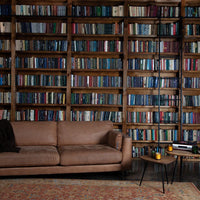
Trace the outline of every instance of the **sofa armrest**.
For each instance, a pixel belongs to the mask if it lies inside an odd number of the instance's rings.
[[[112,130],[108,132],[107,140],[107,144],[112,147],[120,151],[121,151],[122,147],[122,133],[118,131],[116,131]]]
[[[130,170],[132,166],[132,138],[128,136],[124,135],[123,134],[122,147],[122,164],[121,162],[123,170]]]

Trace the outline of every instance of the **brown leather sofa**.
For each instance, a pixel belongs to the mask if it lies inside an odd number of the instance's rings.
[[[12,122],[14,132],[17,146],[21,148],[19,153],[11,152],[6,152],[0,153],[0,176],[21,175],[57,174],[70,173],[98,172],[119,171],[124,171],[131,168],[132,140],[128,137],[119,132],[113,130],[113,124],[109,121],[87,122],[70,122],[66,121],[58,122],[35,122],[22,121],[18,122]]]

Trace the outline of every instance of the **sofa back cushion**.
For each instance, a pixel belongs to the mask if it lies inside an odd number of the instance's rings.
[[[57,144],[57,124],[56,122],[44,121],[28,122],[30,121],[21,121],[19,122],[11,122],[15,136],[16,141],[16,145],[21,146],[36,146],[51,145],[56,146]]]
[[[113,123],[110,121],[76,121],[78,122],[72,121],[73,122],[67,121],[60,121],[62,122],[58,122],[58,146],[71,145],[94,144],[104,144],[106,143],[107,135],[108,131],[113,129]]]

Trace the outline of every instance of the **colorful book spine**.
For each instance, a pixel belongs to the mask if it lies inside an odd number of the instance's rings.
[[[123,41],[115,40],[98,40],[94,41],[84,40],[85,41],[79,40],[76,40],[72,41],[72,46],[71,50],[75,52],[122,52],[123,48]]]
[[[81,34],[100,35],[104,35],[109,34],[114,35],[123,34],[124,32],[124,23],[119,23],[115,22],[117,23],[104,24],[100,23],[97,24],[93,23],[90,24],[86,23],[72,23],[72,34]]]
[[[64,75],[42,75],[44,74],[38,75],[33,75],[27,74],[29,75],[23,75],[19,74],[16,76],[16,80],[17,86],[66,86],[66,76]]]
[[[71,75],[71,87],[122,87],[122,77],[114,76],[87,76]]]
[[[71,64],[71,69],[122,69],[123,63],[122,59],[120,58],[101,58],[97,57],[93,58],[84,58],[78,57],[80,58],[74,57],[72,57],[71,60],[72,66]]]
[[[186,88],[200,88],[200,78],[198,77],[185,77],[183,83],[183,87]]]
[[[0,68],[9,68],[10,70],[11,66],[11,57],[0,57]]]
[[[52,110],[46,110],[30,109],[26,109],[28,110],[24,110],[16,111],[16,120],[19,121],[62,121],[66,120],[66,115],[65,111],[59,110],[60,111]]]
[[[102,121],[109,120],[113,122],[120,123],[122,122],[122,112],[112,111],[71,111],[71,121]]]
[[[67,67],[67,60],[66,58],[58,57],[16,57],[16,68],[25,68],[42,69],[66,69]]]
[[[128,134],[132,139],[133,140],[138,141],[136,140],[147,141],[157,141],[159,136],[160,141],[177,141],[177,135],[178,131],[176,130],[172,130],[168,129],[166,130],[162,129],[161,128],[159,132],[157,129],[128,129]]]
[[[11,74],[0,74],[0,86],[10,86],[11,84]]]
[[[73,5],[72,8],[72,16],[79,17],[120,17],[124,16],[124,7],[123,5],[109,6],[89,6]]]
[[[66,16],[67,14],[67,8],[66,6],[58,5],[16,5],[16,15],[25,16]]]
[[[25,104],[65,104],[66,102],[65,93],[47,92],[41,92],[43,93],[37,92],[16,92],[16,103]]]
[[[5,103],[11,103],[11,92],[0,92],[0,103],[4,104]]]
[[[132,94],[128,94],[127,99],[127,105],[134,106],[141,106],[139,105],[146,106],[158,106],[158,95],[144,95]],[[178,106],[178,95],[160,95],[160,106]]]
[[[180,15],[180,8],[177,6],[161,6],[153,5],[149,5],[147,6],[129,6],[129,16],[132,17],[169,17],[167,18],[174,17],[179,17]]]
[[[164,123],[177,123],[178,121],[178,113],[176,112],[165,112],[161,111],[160,114],[160,116],[158,112],[127,112],[127,122],[130,123]]]
[[[100,93],[72,93],[71,96],[71,104],[84,104],[101,105],[122,105],[122,94],[118,94]]]
[[[200,124],[200,113],[194,112],[183,112],[183,124]]]
[[[182,136],[183,134],[183,140],[185,141],[196,142],[200,142],[200,130],[199,129],[197,130],[183,130]]]
[[[146,88],[158,88],[158,84],[160,84],[160,87],[165,88],[178,88],[178,78],[176,77],[164,77],[166,78],[161,77],[160,79],[160,83],[157,81],[159,81],[158,77],[136,77],[128,76],[127,79],[127,86],[130,87],[135,88],[133,87]]]
[[[67,46],[68,42],[65,40],[16,40],[16,50],[19,51],[67,51]]]
[[[58,22],[50,23],[28,22],[17,22],[16,25],[16,32],[19,33],[41,33],[46,34],[44,33],[61,34],[66,34],[67,30],[67,25],[66,23]]]

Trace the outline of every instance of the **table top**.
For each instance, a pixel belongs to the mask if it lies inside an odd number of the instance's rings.
[[[159,164],[167,165],[171,163],[175,162],[176,158],[175,158],[171,156],[161,156],[161,159],[159,160],[155,160],[157,159],[150,157],[152,156],[145,155],[143,156],[139,157],[143,160]]]
[[[175,150],[171,151],[167,151],[168,154],[173,155],[180,156],[193,157],[200,158],[200,154],[193,154],[192,152],[188,151],[184,150],[186,151],[182,150]]]

